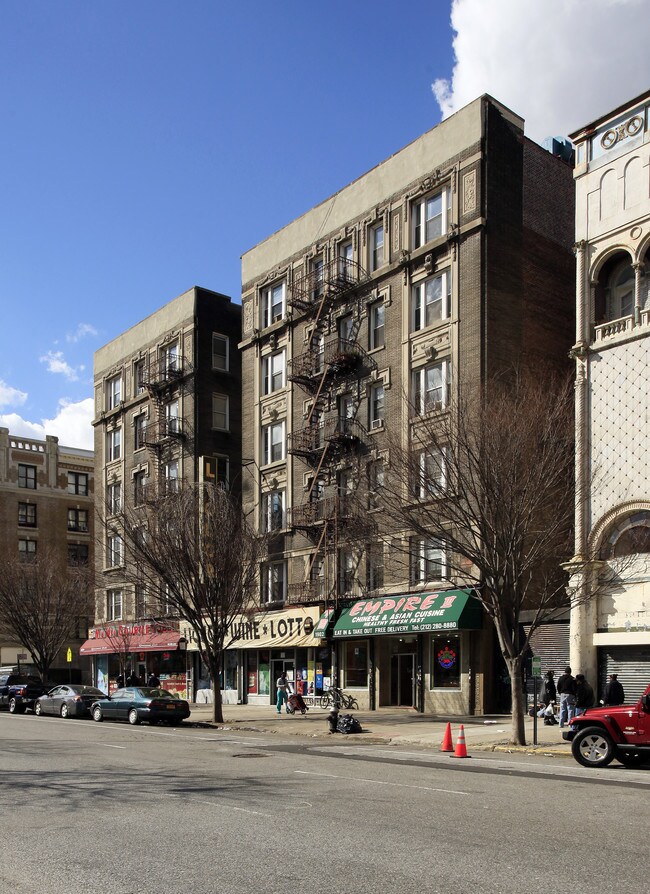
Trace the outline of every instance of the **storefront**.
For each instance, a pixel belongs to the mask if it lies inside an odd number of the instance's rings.
[[[161,688],[177,694],[181,698],[187,698],[186,641],[177,628],[171,625],[148,621],[103,626],[91,629],[88,640],[80,647],[80,654],[91,657],[93,666],[92,675],[94,684],[108,694],[116,689],[118,676],[122,674],[126,677],[134,673],[142,685],[146,685],[148,679],[152,673],[159,679]]]
[[[224,659],[222,681],[222,699],[224,704],[244,703],[269,705],[275,703],[276,694],[275,681],[284,670],[294,690],[308,698],[318,695],[331,683],[331,648],[313,635],[320,616],[319,607],[297,607],[286,611],[262,613],[237,617],[229,629]],[[199,675],[202,663],[195,643],[188,636],[188,660],[197,666]]]
[[[412,708],[429,713],[472,713],[475,707],[476,675],[482,673],[481,631],[483,626],[483,610],[471,590],[449,590],[435,593],[411,594],[360,600],[343,610],[333,626],[332,635],[337,647],[340,686],[356,698],[361,710],[387,706]]]

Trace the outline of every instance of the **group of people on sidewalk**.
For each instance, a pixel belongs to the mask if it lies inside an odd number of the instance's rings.
[[[595,706],[596,700],[594,689],[582,673],[573,676],[571,667],[567,666],[555,685],[554,671],[548,670],[543,680],[540,694],[542,705],[537,715],[543,718],[546,725],[558,724],[561,729],[566,724],[570,724],[574,717],[584,714],[587,709]],[[605,705],[623,705],[625,698],[623,687],[617,678],[617,674],[610,674],[601,703]],[[559,718],[555,717],[555,710],[559,694]]]

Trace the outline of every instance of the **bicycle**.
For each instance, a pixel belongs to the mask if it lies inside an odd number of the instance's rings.
[[[359,706],[357,700],[352,696],[344,692],[338,687],[332,687],[320,696],[319,704],[321,708],[326,708],[331,707],[357,710]]]

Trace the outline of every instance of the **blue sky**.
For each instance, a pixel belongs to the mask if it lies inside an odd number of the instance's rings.
[[[0,89],[4,130],[0,146],[0,424],[21,435],[56,434],[66,446],[91,446],[92,357],[95,349],[195,283],[239,298],[241,253],[439,122],[441,117],[488,91],[525,117],[533,138],[569,131],[650,86],[650,64],[643,56],[650,32],[643,0],[454,0],[405,0],[400,4],[383,0],[326,0],[322,3],[197,0],[191,3],[140,0],[136,3],[69,0],[5,0],[0,6]],[[617,47],[638,46],[638,54],[606,46],[616,25]]]

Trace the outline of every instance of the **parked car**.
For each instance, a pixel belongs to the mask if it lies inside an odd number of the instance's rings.
[[[45,714],[59,715],[63,718],[89,716],[92,704],[99,698],[104,697],[104,693],[95,687],[71,684],[57,686],[38,698],[34,704],[34,713],[38,716]]]
[[[563,739],[571,742],[572,754],[578,762],[587,767],[605,767],[615,759],[626,766],[639,766],[650,761],[650,684],[635,705],[621,705],[596,708],[590,708],[582,715],[573,719],[569,729],[563,731]]]
[[[24,713],[27,708],[33,708],[36,699],[47,691],[47,687],[36,676],[17,674],[0,674],[0,708],[8,708],[10,713]]]
[[[91,715],[95,721],[100,722],[104,720],[128,720],[133,726],[145,720],[153,725],[163,721],[171,725],[178,725],[190,715],[189,702],[173,697],[167,690],[147,687],[126,687],[116,690],[112,695],[96,700],[91,707]]]

